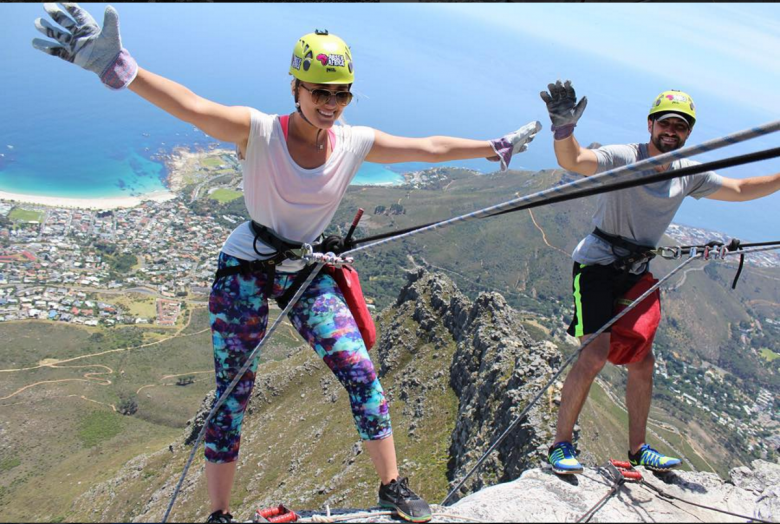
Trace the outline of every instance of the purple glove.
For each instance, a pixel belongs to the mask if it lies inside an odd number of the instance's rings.
[[[533,140],[538,132],[543,128],[539,121],[535,121],[527,124],[519,129],[500,138],[491,140],[489,142],[497,156],[486,158],[490,161],[501,161],[501,171],[506,171],[508,168],[513,155],[527,150],[527,144]]]
[[[561,140],[572,135],[577,122],[581,116],[587,104],[587,97],[584,97],[577,103],[576,93],[569,80],[563,83],[559,80],[554,84],[548,84],[549,93],[546,91],[541,92],[540,96],[546,104],[553,125],[551,129],[554,133],[555,140]]]

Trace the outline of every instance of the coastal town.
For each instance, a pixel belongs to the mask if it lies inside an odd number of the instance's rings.
[[[203,304],[206,299],[216,267],[216,255],[230,231],[224,224],[237,223],[242,217],[224,216],[219,220],[193,213],[187,206],[182,187],[191,186],[190,194],[197,194],[208,181],[223,177],[227,187],[240,180],[237,165],[226,160],[227,151],[213,149],[207,152],[191,153],[184,150],[176,151],[166,160],[170,173],[171,194],[165,197],[137,202],[134,207],[107,209],[71,208],[0,200],[0,312],[0,322],[34,319],[86,325],[147,324],[159,326],[176,326],[186,301]]]

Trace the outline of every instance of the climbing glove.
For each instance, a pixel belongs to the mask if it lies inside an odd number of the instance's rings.
[[[109,5],[105,10],[102,31],[90,14],[75,3],[60,3],[70,16],[69,16],[53,3],[45,3],[44,8],[54,21],[61,26],[64,30],[54,26],[46,20],[39,18],[35,21],[35,27],[42,33],[57,42],[36,38],[32,41],[33,47],[50,55],[56,56],[97,74],[106,86],[115,90],[123,89],[135,79],[138,69],[137,64],[127,50],[122,47],[119,31],[118,12]]]
[[[540,94],[542,99],[546,104],[552,123],[551,129],[554,133],[554,139],[559,140],[569,137],[572,134],[577,122],[580,118],[587,104],[587,97],[582,97],[578,104],[575,91],[568,79],[563,84],[559,79],[556,83],[548,85],[549,93],[543,90]]]
[[[501,171],[506,171],[510,163],[513,154],[521,153],[527,149],[527,144],[533,140],[538,132],[543,128],[539,121],[535,121],[527,124],[519,129],[500,138],[489,141],[496,155],[487,159],[491,161],[499,161],[501,164]]]

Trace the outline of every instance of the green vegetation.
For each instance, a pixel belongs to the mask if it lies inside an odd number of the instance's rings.
[[[761,356],[767,360],[767,361],[772,362],[777,359],[780,358],[780,354],[776,353],[771,350],[767,348],[762,348],[761,351]]]
[[[21,464],[21,460],[17,458],[13,457],[11,458],[6,458],[0,459],[0,472],[8,471],[20,465]]]
[[[243,192],[232,190],[226,189],[218,189],[210,194],[208,197],[220,203],[225,203],[243,197]]]
[[[759,355],[759,353],[751,350],[742,344],[742,334],[738,325],[732,324],[729,338],[722,342],[718,365],[732,373],[744,381],[745,385],[751,384],[762,386],[776,393],[780,392],[780,375],[776,368],[780,365],[780,361],[772,360],[772,365],[768,366]]]
[[[90,414],[82,420],[78,432],[78,436],[84,447],[89,448],[93,447],[116,436],[122,431],[124,425],[120,416],[112,412],[102,411],[97,411]]]
[[[98,242],[94,246],[104,260],[109,266],[110,272],[115,279],[118,275],[127,274],[137,266],[138,260],[134,254],[126,253],[117,253],[115,245],[102,242]]]
[[[15,207],[8,215],[9,219],[15,222],[41,222],[46,214],[41,211],[24,209],[19,207]]]
[[[123,415],[131,415],[135,414],[138,410],[138,403],[136,394],[130,394],[124,393],[120,395],[120,400],[117,406],[117,412]]]
[[[157,313],[156,306],[156,298],[141,294],[128,294],[120,296],[112,295],[99,295],[100,299],[118,306],[132,315],[136,317],[149,318],[156,318]]]
[[[215,168],[220,166],[225,163],[223,159],[218,156],[212,156],[202,159],[200,162],[203,166],[211,168]]]

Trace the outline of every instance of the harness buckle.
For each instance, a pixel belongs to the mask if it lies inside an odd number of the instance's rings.
[[[674,246],[670,247],[662,247],[658,248],[658,253],[662,258],[669,259],[677,259],[681,258],[682,252],[680,246]]]

